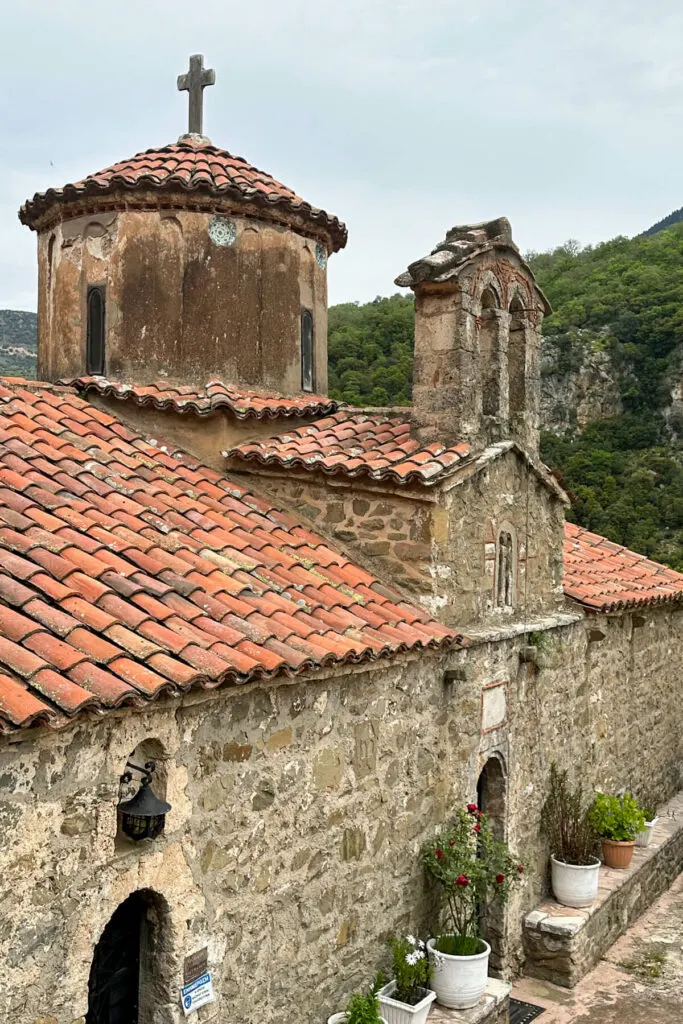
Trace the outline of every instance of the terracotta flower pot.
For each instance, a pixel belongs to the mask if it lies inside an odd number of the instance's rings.
[[[635,847],[635,841],[614,841],[603,838],[601,841],[602,845],[603,860],[606,866],[617,869],[625,869],[630,865]]]

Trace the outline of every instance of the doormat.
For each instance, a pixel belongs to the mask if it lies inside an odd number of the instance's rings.
[[[527,1024],[539,1016],[544,1012],[544,1008],[531,1004],[510,998],[509,1024]]]

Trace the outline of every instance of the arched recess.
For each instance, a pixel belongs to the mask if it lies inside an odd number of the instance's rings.
[[[524,411],[526,407],[526,339],[524,324],[524,309],[519,296],[514,296],[509,308],[510,318],[508,349],[509,410],[511,416]]]
[[[480,374],[482,393],[482,411],[485,416],[499,416],[501,408],[501,384],[500,361],[499,324],[500,302],[493,288],[489,286],[484,291],[481,298],[481,315],[479,332]]]
[[[496,547],[495,588],[495,607],[502,609],[512,609],[516,606],[517,583],[517,565],[516,540],[514,528],[508,524],[503,524],[500,529]]]
[[[504,761],[500,755],[494,753],[486,762],[479,776],[477,787],[477,801],[479,808],[487,814],[496,840],[503,841],[506,835],[507,795],[507,778]],[[504,968],[506,941],[506,921],[505,906],[495,905],[480,909],[480,927],[491,947],[490,965],[494,972],[501,973]]]
[[[504,761],[500,755],[494,754],[486,762],[479,776],[477,787],[477,801],[479,808],[487,814],[496,837],[500,841],[504,840],[506,829],[506,799],[507,781]]]
[[[138,744],[129,756],[125,764],[121,766],[121,781],[119,787],[119,805],[135,796],[139,789],[145,766],[150,763],[154,764],[150,789],[159,800],[167,801],[167,755],[163,744],[157,738],[147,738]],[[121,812],[117,810],[116,849],[123,850],[135,845],[131,839],[122,832]],[[130,781],[124,781],[123,776],[127,770],[130,774]]]
[[[172,948],[168,905],[160,895],[149,889],[142,889],[133,893],[120,904],[105,927],[95,948],[88,983],[88,1010],[85,1024],[166,1024],[163,1008],[172,1005],[171,983],[172,973],[170,961]]]

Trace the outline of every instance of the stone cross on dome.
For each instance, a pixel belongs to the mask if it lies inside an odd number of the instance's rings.
[[[189,108],[188,131],[189,135],[203,137],[203,93],[204,87],[215,85],[215,70],[203,68],[204,57],[201,53],[189,56],[189,69],[187,73],[179,75],[177,81],[177,87],[179,91],[189,91]]]

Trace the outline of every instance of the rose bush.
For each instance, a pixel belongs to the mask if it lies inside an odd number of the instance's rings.
[[[499,841],[494,837],[489,818],[471,802],[466,809],[459,810],[454,823],[441,831],[424,846],[423,859],[426,869],[442,887],[448,912],[452,934],[437,936],[436,947],[439,951],[456,955],[472,955],[480,951],[480,922],[491,904],[507,902],[513,887],[520,881],[525,867],[510,853],[506,844]]]

